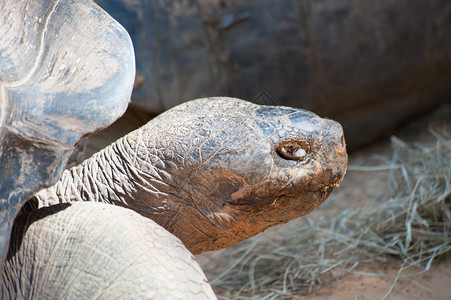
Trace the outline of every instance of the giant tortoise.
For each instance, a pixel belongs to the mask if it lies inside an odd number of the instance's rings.
[[[120,139],[77,166],[63,172],[62,177],[55,185],[40,191],[29,202],[15,224],[14,238],[4,270],[2,292],[6,297],[79,298],[144,297],[166,298],[168,292],[197,299],[202,296],[213,297],[200,269],[189,252],[195,253],[227,247],[266,229],[306,214],[322,203],[342,180],[346,169],[347,157],[341,126],[332,120],[321,118],[308,111],[286,107],[262,106],[232,98],[205,98],[184,103],[162,114],[144,126]],[[88,202],[100,202],[105,204],[95,206]],[[134,218],[128,208],[136,212]],[[155,223],[140,216],[151,218]]]
[[[65,171],[57,183],[36,193],[25,205],[16,219],[8,255],[0,284],[2,298],[48,299],[111,298],[170,298],[198,299],[215,297],[192,253],[223,248],[254,235],[270,227],[309,213],[326,199],[334,187],[339,185],[345,173],[347,157],[342,128],[339,124],[304,110],[285,107],[261,106],[233,98],[220,97],[200,99],[177,106],[109,146],[81,164]],[[3,223],[11,224],[20,206],[37,189],[48,184],[57,177],[78,138],[106,125],[105,114],[112,118],[121,110],[133,80],[128,40],[122,37],[127,34],[90,2],[59,1],[47,6],[50,2],[7,3],[3,6],[13,14],[18,11],[25,15],[44,7],[48,9],[39,41],[40,54],[34,70],[16,86],[4,84],[2,101],[17,114],[3,114],[6,125],[2,127],[2,192],[8,190],[10,196],[2,203]],[[88,44],[99,57],[95,64],[90,64],[89,52],[76,52],[73,56],[51,59],[53,45],[42,44],[56,26],[63,30],[63,22],[52,24],[53,20],[68,18],[76,23],[67,23],[67,27],[78,30],[81,23],[73,19],[81,12],[99,19],[92,24],[111,25],[104,31],[89,32],[96,40],[112,33],[115,45]],[[23,111],[27,112],[27,120],[39,120],[54,110],[53,117],[43,123],[49,126],[25,132],[15,140],[13,134],[24,128],[13,123]],[[98,62],[114,67],[99,77],[90,77],[95,83],[79,82],[85,70],[100,71]],[[49,151],[45,140],[57,141],[62,135],[65,139]],[[113,108],[98,107],[98,98],[113,102]],[[68,117],[69,113],[92,115],[92,119]],[[70,128],[73,122],[88,130]],[[45,148],[47,157],[35,155]],[[75,60],[75,65],[67,65],[68,58]],[[71,75],[72,66],[81,73]],[[76,110],[81,103],[86,103],[83,110]],[[51,76],[53,69],[62,72]],[[50,172],[52,176],[35,176]],[[4,19],[2,24],[15,23]],[[75,68],[82,61],[87,65]],[[14,55],[2,52],[5,57]]]

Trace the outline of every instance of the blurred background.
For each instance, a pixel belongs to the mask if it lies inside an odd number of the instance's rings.
[[[209,96],[232,96],[263,104],[287,105],[311,110],[321,116],[337,120],[344,126],[348,146],[351,151],[369,143],[381,136],[387,135],[410,119],[424,114],[443,103],[451,103],[451,0],[279,0],[275,1],[265,0],[100,0],[96,2],[128,30],[135,48],[137,73],[131,106],[125,116],[104,133],[103,139],[112,141],[124,133],[147,122],[152,116],[188,100]]]

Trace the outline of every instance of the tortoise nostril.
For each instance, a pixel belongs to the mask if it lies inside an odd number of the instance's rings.
[[[336,148],[337,152],[341,153],[346,152],[346,144],[345,139],[343,134],[341,137],[341,139],[340,143],[337,144]]]

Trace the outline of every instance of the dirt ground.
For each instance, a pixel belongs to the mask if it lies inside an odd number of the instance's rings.
[[[411,270],[403,271],[403,276],[396,279],[400,265],[396,263],[388,264],[371,264],[361,265],[334,283],[322,287],[313,294],[295,296],[291,299],[332,299],[336,300],[345,299],[407,299],[411,300],[428,299],[451,299],[451,253],[433,264],[429,271],[410,276],[404,276],[410,273],[417,273],[422,270]],[[349,169],[341,186],[333,192],[330,198],[309,216],[314,220],[327,213],[371,205],[376,201],[386,183],[388,171],[363,171],[355,170],[354,166],[375,166],[385,164],[378,158],[378,154],[390,157],[391,150],[389,137],[374,144],[350,155],[349,164]],[[428,127],[432,127],[442,131],[444,130],[451,134],[451,108],[447,106],[432,114],[407,126],[395,134],[410,143],[420,142],[421,144],[434,142],[432,135],[428,133]],[[126,116],[101,133],[91,138],[88,143],[88,156],[123,135],[148,121],[152,117],[132,109],[127,112]],[[213,280],[219,266],[218,262],[222,261],[230,249],[201,254],[197,258],[209,280]],[[276,246],[277,238],[302,222],[302,218],[283,225],[270,229],[254,238],[263,238],[267,243],[268,247]]]

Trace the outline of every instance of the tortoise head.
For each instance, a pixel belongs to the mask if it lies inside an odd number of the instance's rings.
[[[165,113],[135,133],[135,137],[128,137],[128,143],[136,143],[137,139],[143,141],[136,155],[140,157],[139,161],[147,161],[150,169],[139,167],[156,192],[149,198],[146,191],[137,197],[154,203],[143,214],[148,215],[181,239],[193,253],[222,248],[254,235],[271,226],[285,222],[306,214],[326,200],[333,188],[339,185],[346,171],[347,157],[342,128],[337,122],[319,117],[311,112],[299,109],[271,106],[261,106],[233,98],[208,98],[185,103]],[[168,216],[167,211],[175,212],[176,216]]]

